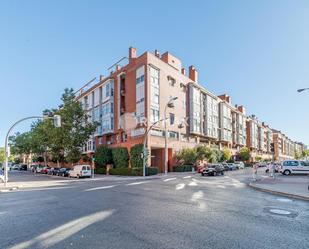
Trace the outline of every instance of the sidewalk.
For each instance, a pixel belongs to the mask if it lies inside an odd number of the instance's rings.
[[[307,175],[298,175],[284,176],[280,174],[276,174],[276,179],[263,175],[257,182],[251,181],[249,184],[249,186],[255,189],[262,191],[285,196],[293,198],[305,200],[309,201],[308,181],[309,179]]]

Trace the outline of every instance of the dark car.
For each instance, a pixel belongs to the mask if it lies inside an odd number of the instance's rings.
[[[27,165],[26,164],[22,164],[21,166],[20,164],[19,170],[22,171],[27,171]]]
[[[69,170],[71,169],[66,168],[62,168],[58,170],[57,175],[59,176],[68,177],[69,175]]]
[[[208,165],[208,167],[204,169],[204,171],[200,174],[203,176],[207,175],[209,176],[224,175],[224,171],[225,171],[223,166],[219,164],[211,164],[213,165]]]
[[[58,173],[60,169],[61,168],[53,168],[53,170],[51,172],[52,175],[58,175]]]
[[[231,170],[227,163],[222,163],[222,167],[223,166],[225,171],[230,171]]]

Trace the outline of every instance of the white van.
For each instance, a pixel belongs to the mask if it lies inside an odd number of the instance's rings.
[[[75,165],[72,170],[69,171],[69,177],[75,177],[79,178],[84,177],[91,177],[91,167],[88,165]]]
[[[309,165],[308,163],[304,161],[294,160],[286,160],[282,162],[282,163],[280,172],[285,175],[296,174],[309,174]]]

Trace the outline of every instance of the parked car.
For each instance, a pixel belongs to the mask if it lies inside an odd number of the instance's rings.
[[[26,164],[22,164],[19,166],[19,170],[22,171],[27,171],[28,168]]]
[[[19,164],[15,164],[15,165],[11,167],[11,170],[19,170],[20,166]]]
[[[309,174],[309,164],[304,161],[296,160],[285,160],[284,162],[283,160],[281,167],[280,172],[285,175],[298,174]]]
[[[58,170],[57,175],[59,176],[68,177],[69,175],[69,173],[70,169],[66,168],[62,168]]]
[[[40,173],[45,174],[47,174],[50,169],[50,167],[43,167],[43,168]]]
[[[231,170],[227,163],[222,163],[221,165],[223,166],[225,171],[227,171]]]
[[[237,166],[233,163],[227,163],[230,170],[237,170]]]
[[[224,171],[225,171],[223,166],[219,164],[210,164],[212,165],[207,165],[209,166],[205,168],[201,174],[203,176],[207,175],[209,176],[224,175]]]
[[[89,165],[75,165],[69,172],[69,177],[74,177],[78,178],[85,177],[91,177],[91,169]]]
[[[201,165],[203,166],[198,166],[197,169],[197,173],[203,173],[201,172],[205,169],[206,165]]]
[[[265,162],[259,162],[258,165],[258,167],[266,167],[267,165],[267,163]]]
[[[57,167],[53,168],[52,173],[52,175],[58,175],[58,173],[60,169],[61,168],[55,168]]]
[[[238,168],[239,169],[244,169],[245,167],[245,165],[242,161],[238,161],[234,163]]]
[[[36,165],[35,168],[35,172],[37,173],[41,173],[42,169],[43,171],[44,166],[42,165]]]

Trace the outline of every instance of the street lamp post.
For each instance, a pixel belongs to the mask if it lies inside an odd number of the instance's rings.
[[[167,174],[168,170],[168,148],[167,146],[168,142],[167,125],[167,119],[166,114],[167,108],[174,108],[174,101],[179,97],[174,97],[170,99],[166,105],[164,111],[164,115],[165,123],[164,121],[165,138],[165,145],[164,162],[165,174]]]
[[[54,121],[54,126],[56,127],[60,127],[61,125],[61,116],[59,115],[54,115],[53,117],[37,116],[32,116],[21,119],[14,123],[9,129],[6,135],[5,140],[5,153],[4,172],[4,184],[6,187],[8,180],[8,159],[9,155],[8,146],[8,141],[10,133],[15,126],[20,123],[27,120],[32,119],[39,119],[52,118]]]
[[[297,92],[299,92],[299,93],[304,91],[309,90],[309,88],[301,88],[303,89],[298,89]]]
[[[148,135],[149,131],[153,128],[153,126],[166,119],[163,119],[159,120],[153,123],[146,131],[144,135],[143,146],[143,151],[142,155],[143,161],[143,177],[147,176],[146,175],[146,147]]]

